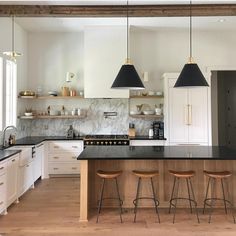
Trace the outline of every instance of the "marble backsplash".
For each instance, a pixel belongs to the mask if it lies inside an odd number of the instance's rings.
[[[71,111],[73,107],[78,107],[82,109],[86,114],[86,118],[82,119],[49,119],[27,120],[18,120],[17,129],[18,127],[17,138],[20,138],[26,136],[42,136],[46,135],[55,136],[65,136],[70,125],[72,125],[77,134],[81,135],[92,134],[128,134],[129,123],[134,123],[135,125],[137,135],[148,135],[148,131],[151,125],[154,120],[136,119],[129,117],[129,99],[86,99],[75,102],[70,100],[66,105],[67,109]],[[33,107],[39,110],[44,109],[50,104],[38,104],[32,104]],[[107,117],[104,116],[104,112],[117,112],[117,116]],[[51,106],[52,101],[50,101]]]

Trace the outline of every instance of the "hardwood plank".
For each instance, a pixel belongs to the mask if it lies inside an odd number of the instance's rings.
[[[0,16],[9,16],[13,14],[18,17],[82,17],[124,17],[127,13],[126,6],[118,5],[83,6],[81,5],[0,5]],[[189,4],[183,5],[129,5],[129,15],[132,17],[170,17],[185,16],[189,16]],[[192,7],[192,12],[193,16],[236,16],[236,4],[194,4]]]

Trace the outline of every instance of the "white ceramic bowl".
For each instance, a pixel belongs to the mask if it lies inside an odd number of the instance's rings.
[[[157,91],[156,94],[158,96],[162,96],[163,94],[163,92],[161,91]]]
[[[155,111],[151,110],[147,110],[143,111],[143,114],[146,115],[154,115],[155,113]]]
[[[162,111],[162,109],[160,108],[155,108],[155,114],[157,115],[161,115]]]
[[[148,95],[151,96],[155,95],[155,92],[154,91],[150,91],[149,90]]]
[[[141,111],[130,111],[130,115],[140,115],[141,113]]]
[[[57,96],[57,91],[49,91],[48,94],[52,96]]]
[[[25,116],[32,116],[34,114],[31,112],[25,112],[25,114],[24,112]]]

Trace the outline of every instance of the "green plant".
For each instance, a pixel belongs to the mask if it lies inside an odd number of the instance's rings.
[[[26,108],[25,111],[27,113],[32,113],[32,108]]]

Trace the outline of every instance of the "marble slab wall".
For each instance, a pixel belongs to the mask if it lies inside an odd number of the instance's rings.
[[[70,111],[75,107],[80,108],[86,113],[86,118],[80,119],[50,119],[28,120],[20,120],[19,125],[19,132],[23,132],[17,136],[19,137],[26,135],[36,136],[45,135],[58,135],[62,136],[65,135],[70,125],[72,125],[77,134],[81,135],[92,134],[128,134],[129,123],[134,123],[135,125],[137,135],[148,135],[148,131],[153,121],[154,120],[134,119],[129,117],[129,99],[83,99],[79,101],[69,100],[65,105],[65,101],[62,101],[66,108]],[[40,105],[38,101],[37,104],[32,104],[34,109],[44,109],[48,106],[50,102],[51,107],[61,105],[61,103],[57,101],[52,105],[52,101],[47,101],[49,102]],[[117,112],[117,116],[107,117],[104,116],[104,112]]]

